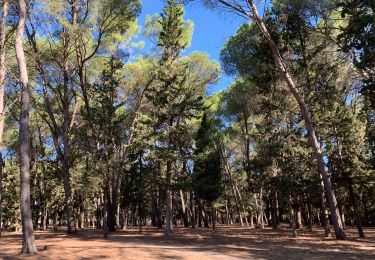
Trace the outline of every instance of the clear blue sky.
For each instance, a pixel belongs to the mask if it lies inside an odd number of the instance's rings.
[[[197,4],[194,4],[185,6],[185,13],[184,20],[192,20],[194,23],[194,28],[192,44],[185,54],[195,51],[207,52],[212,60],[213,59],[220,61],[220,50],[227,38],[235,33],[240,25],[240,24],[244,22],[243,18],[237,17],[236,16],[224,13],[217,13],[211,10],[209,10]],[[165,2],[162,0],[142,0],[142,12],[139,18],[139,23],[143,28],[145,18],[148,14],[152,15],[156,13],[161,13]],[[211,93],[219,91],[227,87],[234,79],[223,74],[219,83],[215,86],[210,86],[207,93]]]

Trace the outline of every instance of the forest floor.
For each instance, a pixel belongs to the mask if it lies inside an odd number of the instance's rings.
[[[19,254],[21,242],[21,234],[12,232],[4,232],[0,238],[0,259],[103,259],[191,259],[195,260],[206,259],[319,259],[375,259],[375,228],[369,228],[365,229],[366,238],[358,238],[354,228],[347,229],[349,240],[339,241],[333,238],[323,238],[323,230],[317,228],[312,232],[300,230],[298,239],[291,237],[291,230],[283,228],[276,231],[268,228],[262,230],[248,227],[228,226],[219,226],[216,230],[198,228],[194,230],[180,227],[174,229],[174,236],[169,238],[163,236],[163,231],[150,227],[144,228],[142,234],[136,229],[111,233],[107,240],[103,239],[101,231],[91,229],[79,230],[78,234],[68,236],[63,230],[55,231],[51,230],[43,231],[36,231],[36,241],[39,252],[36,256],[25,257]]]

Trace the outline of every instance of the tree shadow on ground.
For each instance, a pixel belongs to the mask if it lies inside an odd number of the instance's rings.
[[[119,231],[111,233],[106,241],[102,236],[102,231],[91,229],[81,230],[75,235],[67,235],[63,230],[57,231],[44,231],[36,233],[37,242],[39,247],[46,247],[41,249],[36,259],[72,259],[76,258],[85,259],[93,259],[104,258],[111,259],[125,258],[130,251],[136,260],[139,256],[148,259],[184,259],[188,257],[192,259],[303,259],[375,259],[375,229],[366,229],[367,237],[363,239],[355,238],[355,229],[348,229],[349,240],[341,241],[333,239],[323,239],[323,230],[305,231],[299,231],[300,238],[292,238],[290,230],[285,228],[277,230],[267,229],[257,229],[245,227],[229,226],[219,226],[215,231],[204,229],[176,228],[173,237],[165,237],[163,230],[150,227],[144,228],[142,232],[135,230]],[[7,259],[22,259],[20,255],[16,254],[10,255],[6,252],[11,252],[15,242],[20,242],[20,234],[7,235],[6,239],[14,243],[4,244],[0,241],[0,258]],[[70,244],[63,244],[68,240]],[[61,252],[57,256],[56,252]],[[44,245],[39,242],[43,241]]]

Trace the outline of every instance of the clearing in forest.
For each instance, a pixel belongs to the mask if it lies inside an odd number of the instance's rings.
[[[57,231],[36,231],[36,237],[39,253],[35,256],[23,256],[19,254],[20,249],[21,233],[4,233],[0,240],[0,259],[7,259],[101,259],[105,258],[110,259],[219,259],[328,259],[375,259],[375,229],[366,229],[367,238],[357,238],[356,229],[348,229],[349,240],[341,241],[331,238],[323,238],[323,230],[317,229],[312,232],[307,231],[300,231],[297,239],[291,237],[291,230],[283,228],[278,230],[231,226],[220,226],[214,232],[210,229],[193,229],[179,227],[174,229],[174,236],[169,238],[164,236],[163,230],[147,227],[140,233],[137,229],[115,232],[111,234],[108,240],[103,240],[101,231],[92,229],[80,230],[77,235],[68,236],[63,230]]]

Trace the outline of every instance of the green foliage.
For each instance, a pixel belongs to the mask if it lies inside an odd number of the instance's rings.
[[[200,198],[204,199],[210,206],[219,198],[223,191],[222,182],[222,170],[221,155],[219,149],[214,146],[216,146],[215,141],[216,132],[214,127],[213,120],[208,118],[207,112],[203,114],[200,128],[198,130],[196,138],[196,144],[194,164],[194,169],[193,184]]]

